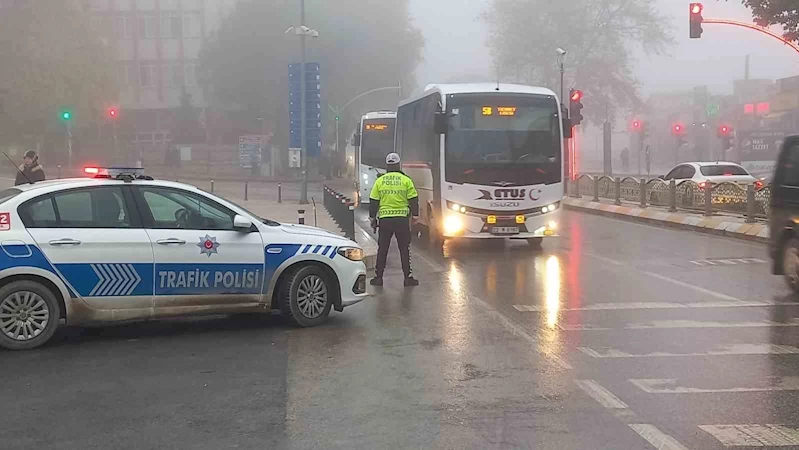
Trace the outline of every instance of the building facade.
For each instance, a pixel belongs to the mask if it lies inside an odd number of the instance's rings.
[[[191,95],[191,104],[202,118],[208,105],[206,93],[198,79],[198,62],[202,48],[209,36],[235,4],[235,0],[87,0],[87,7],[114,32],[114,44],[118,57],[117,63],[118,78],[121,89],[117,101],[121,118],[132,131],[124,137],[131,141],[144,144],[158,144],[168,142],[176,110],[180,105],[183,91]]]

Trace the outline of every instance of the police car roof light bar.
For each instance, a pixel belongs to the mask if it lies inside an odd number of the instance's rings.
[[[147,179],[152,180],[152,177],[148,177],[144,175],[144,169],[136,167],[111,167],[107,168],[95,167],[85,167],[84,172],[89,175],[92,175],[96,178],[109,178],[127,181],[131,181],[135,179]]]

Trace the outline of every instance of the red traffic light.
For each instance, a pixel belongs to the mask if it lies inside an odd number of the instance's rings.
[[[109,108],[108,111],[108,116],[112,118],[114,118],[117,116],[118,112],[116,108]]]
[[[683,124],[679,123],[676,123],[672,125],[672,133],[677,136],[682,136],[685,132],[685,128]]]
[[[632,125],[633,129],[637,129],[636,130],[641,128],[641,122],[637,120],[636,120],[632,122]]]
[[[578,102],[582,99],[583,95],[582,91],[580,90],[575,90],[571,92],[571,97],[570,97],[572,102]]]
[[[731,136],[733,131],[733,127],[725,124],[723,124],[719,126],[718,130],[717,135],[722,138]]]
[[[690,6],[690,10],[691,14],[698,15],[702,13],[703,9],[703,4],[699,3],[692,3]]]

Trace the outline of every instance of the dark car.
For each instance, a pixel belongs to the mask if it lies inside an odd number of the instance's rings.
[[[791,136],[786,139],[781,148],[773,178],[769,216],[769,230],[770,234],[769,249],[772,260],[772,273],[778,275],[784,275],[788,284],[794,291],[799,293],[799,136]]]

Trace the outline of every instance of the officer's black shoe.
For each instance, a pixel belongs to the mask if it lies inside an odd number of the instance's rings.
[[[405,278],[404,282],[404,286],[408,287],[411,286],[417,286],[419,285],[419,281],[412,277],[407,277],[409,278]]]
[[[375,286],[383,286],[383,278],[381,277],[376,277],[370,280],[370,285]]]

